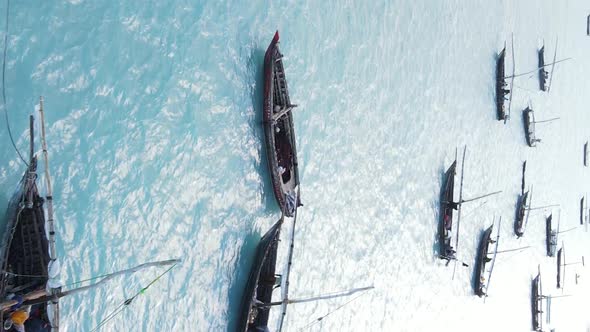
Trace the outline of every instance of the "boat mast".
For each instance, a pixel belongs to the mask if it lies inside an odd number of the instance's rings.
[[[279,325],[277,331],[281,332],[284,321],[286,314],[288,302],[289,280],[292,263],[294,248],[294,243],[296,226],[297,214],[298,210],[296,205],[293,220],[290,241],[288,253],[288,257],[287,268],[285,275],[285,284],[282,290],[282,296],[283,298],[281,302],[281,312],[279,320]],[[297,194],[297,203],[299,200],[300,188],[298,185]],[[284,211],[282,211],[282,212],[284,216]]]
[[[24,300],[23,305],[31,305],[49,302],[62,297],[82,292],[99,286],[114,278],[114,277],[126,274],[132,274],[146,268],[173,265],[170,269],[180,262],[178,258],[168,260],[144,263],[134,267],[105,275],[100,277],[102,279],[93,284],[64,291],[58,291],[49,293],[44,290],[31,292],[23,296]],[[9,300],[0,303],[0,311],[4,310],[18,303],[16,300]]]
[[[551,70],[551,74],[547,90],[548,94],[550,91],[551,86],[553,75],[554,77],[554,69],[556,61],[557,49],[558,41],[558,37],[556,37],[556,43],[555,48],[553,61]]]
[[[504,124],[506,124],[507,120],[510,116],[511,112],[511,105],[513,97],[514,91],[514,83],[515,65],[514,44],[514,36],[513,32],[511,36],[512,60],[512,75],[510,87],[511,90],[510,93],[508,108],[508,112],[507,116],[505,116],[504,120]]]
[[[57,258],[56,247],[55,230],[53,210],[53,204],[52,185],[49,167],[49,161],[46,138],[44,105],[42,95],[39,100],[39,111],[41,123],[41,140],[44,163],[44,169],[46,185],[46,193],[45,198],[47,206],[47,223],[49,230],[49,255],[51,264],[56,264]],[[59,331],[59,302],[57,297],[51,301],[53,306],[54,314],[51,320],[52,328],[55,331]],[[59,290],[55,288],[51,288],[50,293],[54,296]]]
[[[458,252],[459,236],[460,224],[462,205],[462,197],[463,187],[464,175],[465,171],[464,169],[465,165],[466,151],[466,145],[464,148],[462,160],[461,173],[460,188],[458,205],[457,220],[456,242],[455,243],[455,252]],[[457,263],[457,259],[454,262],[452,279],[454,279],[455,272]]]

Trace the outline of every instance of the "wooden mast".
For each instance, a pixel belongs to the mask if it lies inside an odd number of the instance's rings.
[[[44,169],[46,185],[46,194],[45,198],[47,205],[47,223],[49,230],[49,255],[51,264],[56,264],[57,258],[56,248],[55,229],[53,211],[53,206],[52,185],[49,167],[49,162],[46,138],[45,122],[43,97],[40,97],[39,104],[39,111],[41,123],[41,136],[42,150],[44,162]],[[59,302],[57,297],[51,301],[53,306],[54,314],[51,320],[52,328],[55,331],[59,331]],[[59,291],[52,287],[49,292],[54,295]]]

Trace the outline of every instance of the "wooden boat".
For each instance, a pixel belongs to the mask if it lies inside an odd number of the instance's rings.
[[[507,89],[507,85],[505,77],[505,61],[506,47],[504,47],[498,56],[496,67],[496,100],[497,120],[502,121],[507,120],[507,115],[506,111],[505,106],[506,95],[511,91]]]
[[[553,230],[552,227],[552,214],[550,214],[546,219],[546,244],[547,256],[552,257],[556,256],[555,255],[557,245],[558,237],[558,231],[560,230]]]
[[[262,306],[262,305],[271,303],[273,291],[277,282],[277,278],[275,271],[277,256],[277,250],[280,232],[283,221],[281,218],[263,237],[257,247],[255,259],[248,279],[243,297],[241,313],[238,331],[252,332],[261,331],[268,331],[268,323],[270,306]]]
[[[523,112],[523,119],[525,134],[527,144],[531,147],[535,147],[537,142],[541,142],[541,140],[535,137],[535,124],[534,111],[528,106]]]
[[[583,195],[581,199],[580,197],[580,225],[584,225],[585,213],[584,213],[586,210],[584,204],[584,197]]]
[[[548,73],[545,69],[544,52],[544,45],[539,49],[538,53],[539,77],[540,86],[540,90],[545,91],[547,90],[547,85]]]
[[[33,121],[31,116],[31,152],[28,166],[20,182],[16,191],[9,202],[6,215],[7,222],[0,249],[0,264],[4,273],[0,273],[0,299],[14,298],[21,303],[25,294],[46,289],[49,278],[50,253],[47,235],[44,205],[45,201],[40,195],[37,185],[37,157],[33,154],[34,148],[32,128],[33,128]],[[51,330],[54,317],[49,312],[47,303],[30,306],[30,316],[25,325],[26,331],[32,331],[36,325]],[[3,312],[3,321],[8,320],[10,314],[16,310],[23,310],[26,306],[17,306]]]
[[[443,189],[441,193],[440,206],[441,204],[441,216],[439,224],[439,239],[440,247],[439,258],[448,260],[448,261],[456,259],[456,252],[452,245],[452,234],[453,210],[457,210],[457,204],[454,200],[454,191],[457,160],[455,160],[445,173]]]
[[[545,298],[542,294],[542,288],[540,270],[536,277],[532,281],[531,301],[532,317],[532,323],[534,331],[542,331],[542,324],[543,314],[542,307],[543,299]]]
[[[584,166],[588,166],[588,157],[587,159],[588,153],[588,140],[584,145],[583,157],[584,165]]]
[[[557,258],[556,262],[557,266],[556,283],[556,287],[559,288],[561,288],[561,271],[562,263],[563,251],[563,247],[559,249],[557,253]]]
[[[296,105],[291,104],[282,59],[282,55],[279,50],[279,34],[277,30],[265,54],[264,65],[264,91],[263,122],[268,163],[272,181],[274,194],[281,209],[287,217],[292,217],[296,208],[301,205],[297,192],[299,181],[298,163],[292,111]]]
[[[588,15],[587,18],[587,35],[590,36],[590,15]]]
[[[477,256],[477,265],[475,271],[475,282],[476,286],[475,289],[475,293],[480,297],[484,297],[487,293],[487,281],[485,277],[485,265],[493,259],[488,257],[489,249],[489,245],[496,242],[491,239],[491,235],[493,227],[492,225],[486,229],[483,234],[480,241]]]
[[[520,195],[518,200],[517,207],[517,211],[514,225],[514,229],[515,233],[519,238],[523,236],[525,228],[525,216],[529,206],[528,200],[529,190],[522,195]]]

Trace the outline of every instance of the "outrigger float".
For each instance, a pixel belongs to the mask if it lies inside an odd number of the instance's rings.
[[[263,122],[268,163],[275,197],[281,209],[287,217],[292,217],[296,208],[301,205],[300,198],[296,195],[299,184],[299,176],[296,143],[293,120],[292,111],[297,105],[291,103],[288,90],[282,58],[279,48],[279,34],[277,30],[265,54],[264,63],[264,91]]]

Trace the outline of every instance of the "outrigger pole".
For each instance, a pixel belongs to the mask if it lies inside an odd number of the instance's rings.
[[[179,263],[181,259],[172,259],[168,260],[144,263],[129,269],[119,271],[109,274],[103,276],[102,279],[95,283],[90,285],[64,291],[59,291],[49,295],[45,290],[36,291],[23,295],[24,300],[23,305],[31,305],[49,302],[57,298],[61,298],[65,296],[85,291],[99,286],[114,278],[114,277],[126,274],[132,274],[146,268],[171,265],[175,265]],[[0,310],[4,310],[18,303],[16,300],[10,300],[0,303]]]
[[[567,58],[563,59],[550,63],[546,64],[535,69],[534,70],[523,73],[513,75],[504,77],[505,78],[513,78],[517,77],[524,76],[534,73],[540,69],[541,68],[545,67],[569,60],[574,59],[570,57],[571,58]]]
[[[501,191],[494,191],[496,192],[489,193],[484,195],[469,199],[464,200],[460,200],[460,203],[464,203],[473,201],[478,200],[482,198],[488,197],[494,195],[501,193],[503,192]]]
[[[549,122],[554,121],[560,119],[560,117],[554,117],[556,118],[552,118],[544,120],[538,121],[534,121],[535,124],[540,123]]]
[[[557,204],[553,204],[551,205],[541,206],[539,207],[529,208],[526,210],[533,210],[544,209],[554,207],[558,207],[561,205]]]
[[[343,297],[350,296],[356,293],[369,290],[374,288],[374,286],[368,286],[366,287],[356,288],[348,290],[326,295],[322,295],[308,298],[296,299],[285,299],[281,301],[272,302],[265,304],[257,305],[258,308],[263,308],[280,305],[286,304],[290,304],[311,302],[330,299]]]

